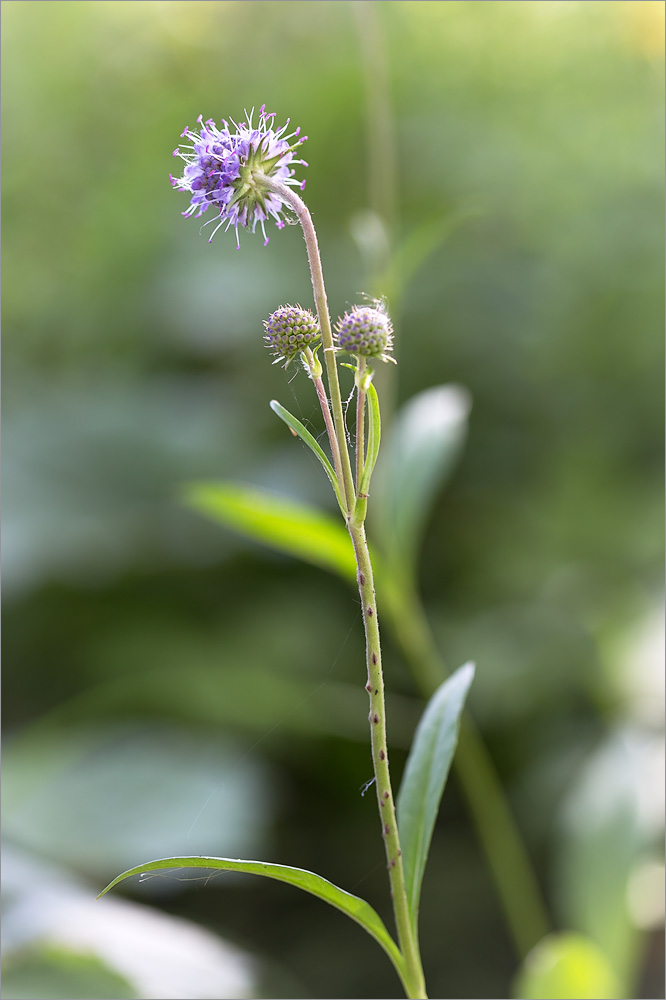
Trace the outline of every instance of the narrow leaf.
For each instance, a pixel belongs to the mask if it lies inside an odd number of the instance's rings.
[[[288,411],[276,400],[271,400],[270,405],[273,410],[287,425],[295,434],[301,438],[317,457],[323,466],[336,494],[340,506],[344,511],[340,489],[335,471],[321,447],[313,436],[298,419]]]
[[[381,432],[381,422],[378,395],[374,385],[370,382],[367,389],[368,406],[368,436],[366,456],[362,474],[359,492],[368,495],[371,478],[379,452]]]
[[[270,863],[195,856],[191,857],[176,857],[152,861],[127,871],[118,876],[99,894],[98,899],[120,882],[131,876],[155,870],[185,868],[197,868],[230,871],[266,876],[296,886],[329,903],[358,923],[378,942],[388,955],[404,984],[405,963],[402,954],[377,913],[367,902],[341,889],[315,873],[294,867]]]
[[[439,806],[457,743],[461,715],[466,697],[474,675],[474,664],[468,663],[460,668],[439,687],[428,703],[416,731],[403,776],[397,802],[397,818],[402,851],[409,908],[413,925],[416,932],[420,894],[424,872]]]
[[[423,530],[438,489],[452,469],[464,442],[471,403],[468,391],[457,385],[441,385],[422,392],[408,401],[396,417],[389,438],[385,443],[377,473],[381,481],[375,497],[376,529],[378,540],[385,550],[393,575],[413,571]]]
[[[190,484],[184,489],[183,498],[188,505],[227,527],[255,540],[263,542],[277,549],[338,574],[346,580],[356,580],[356,566],[351,541],[342,524],[323,512],[294,500],[259,488],[240,484],[203,482]]]

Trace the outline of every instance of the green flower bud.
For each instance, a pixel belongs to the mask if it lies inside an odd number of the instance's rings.
[[[336,343],[339,350],[349,353],[369,357],[378,357],[385,361],[395,361],[388,355],[393,347],[393,331],[389,316],[380,308],[355,306],[339,320],[336,327]]]
[[[272,349],[277,357],[275,363],[284,359],[287,363],[297,355],[308,348],[312,349],[316,347],[320,340],[320,331],[316,317],[309,311],[297,306],[287,306],[279,307],[264,323],[266,346]]]

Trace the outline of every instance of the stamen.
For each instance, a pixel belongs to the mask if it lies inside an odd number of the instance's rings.
[[[216,233],[223,224],[224,220],[220,219],[220,221],[214,230],[209,239],[208,242],[211,243]]]

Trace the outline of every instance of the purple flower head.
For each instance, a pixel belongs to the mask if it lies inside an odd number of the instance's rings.
[[[294,165],[308,166],[304,160],[294,158],[298,147],[308,136],[299,137],[300,127],[286,136],[289,120],[278,130],[273,129],[275,113],[266,113],[262,104],[256,129],[253,125],[254,110],[246,115],[246,120],[238,124],[231,120],[231,126],[223,119],[221,129],[210,119],[205,122],[199,117],[199,131],[186,128],[182,134],[189,142],[180,144],[173,155],[185,160],[184,174],[179,178],[170,177],[173,188],[191,193],[190,205],[183,215],[199,217],[211,207],[216,215],[210,222],[218,222],[208,242],[222,226],[235,228],[238,247],[238,227],[242,226],[254,232],[258,223],[264,235],[264,244],[269,243],[264,224],[272,217],[279,228],[283,228],[285,203],[280,195],[270,190],[266,183],[267,177],[284,185],[303,187],[302,183],[294,178]]]
[[[384,361],[396,362],[390,355],[393,348],[393,330],[391,321],[381,301],[377,301],[375,307],[363,306],[355,306],[339,320],[335,328],[336,338],[336,345],[340,351],[367,357],[377,357]]]

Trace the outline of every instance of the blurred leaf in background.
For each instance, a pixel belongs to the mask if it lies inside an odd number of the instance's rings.
[[[570,998],[587,998],[601,1000],[620,996],[620,987],[602,951],[581,935],[568,933],[548,936],[536,947],[526,963],[526,967],[516,984],[514,996],[518,997],[563,1000]]]
[[[66,869],[43,860],[40,856],[8,845],[3,855],[3,941],[5,952],[3,963],[3,995],[10,1000],[32,1000],[33,996],[57,1000],[108,998],[115,1000],[154,997],[212,1000],[222,997],[248,997],[256,995],[257,969],[249,955],[202,927],[149,906],[121,899],[97,901],[90,883],[83,882]],[[170,878],[158,880],[162,890],[178,891],[182,884],[175,871]]]
[[[261,321],[281,303],[312,301],[302,239],[295,226],[261,239],[205,241],[167,181],[177,137],[198,116],[234,116],[263,103],[308,132],[308,202],[318,227],[332,315],[342,314],[364,292],[393,296],[400,363],[380,392],[398,406],[438,385],[455,383],[473,403],[465,447],[444,493],[434,492],[418,573],[429,617],[447,663],[477,662],[471,702],[515,808],[559,927],[569,926],[616,963],[626,996],[663,996],[663,911],[654,903],[664,852],[657,792],[662,735],[660,626],[663,585],[663,2],[381,2],[373,7],[385,49],[398,181],[395,254],[379,281],[358,246],[387,236],[369,231],[364,70],[372,50],[350,2],[8,1],[2,4],[4,443],[6,842],[38,863],[49,852],[91,898],[118,855],[155,838],[257,838],[267,859],[309,868],[363,896],[388,920],[381,859],[370,804],[358,791],[369,777],[364,721],[362,636],[357,604],[339,580],[221,530],[179,503],[183,482],[240,481],[336,513],[318,460],[269,411],[276,397],[317,437],[322,433],[309,383],[268,364]],[[342,919],[269,885],[239,886],[227,878],[152,896],[153,881],[133,889],[155,917],[193,921],[260,957],[258,995],[322,996],[322,968],[331,996],[385,996],[393,974]],[[517,963],[455,783],[451,783],[433,841],[421,905],[424,956],[432,996],[509,996]],[[406,747],[420,712],[414,684],[395,645],[385,649],[396,747]],[[26,909],[36,971],[59,959],[41,951],[38,906]],[[230,827],[220,781],[238,812]],[[7,969],[24,945],[12,938]],[[386,441],[391,406],[382,402]],[[144,982],[142,996],[163,995]]]

